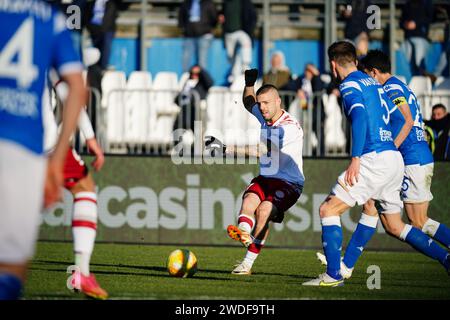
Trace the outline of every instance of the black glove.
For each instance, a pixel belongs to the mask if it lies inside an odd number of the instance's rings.
[[[224,155],[226,151],[226,145],[224,144],[219,140],[213,136],[205,136],[205,149],[209,151],[211,156],[214,157],[217,155]]]
[[[248,87],[253,87],[257,79],[258,75],[258,70],[256,69],[245,70],[245,85]]]

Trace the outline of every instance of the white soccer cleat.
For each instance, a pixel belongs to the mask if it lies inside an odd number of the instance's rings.
[[[351,278],[354,268],[348,268],[343,262],[343,258],[341,258],[340,268],[340,272],[343,278],[346,279],[347,279]],[[316,255],[317,259],[321,262],[321,264],[326,266],[327,264],[326,256],[320,252],[317,252]]]
[[[251,275],[251,266],[250,266],[243,261],[236,265],[235,266],[235,267],[231,273],[235,275]]]
[[[344,284],[344,280],[343,278],[339,279],[335,279],[330,276],[326,273],[325,273],[318,275],[318,278],[305,282],[301,285],[308,286],[313,286],[332,287],[343,286]]]

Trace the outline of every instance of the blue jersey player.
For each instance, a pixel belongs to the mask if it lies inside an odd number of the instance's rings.
[[[70,34],[66,27],[64,18],[54,7],[40,0],[0,0],[0,201],[0,299],[17,299],[20,295],[26,272],[26,266],[33,253],[38,230],[42,205],[48,206],[60,199],[63,180],[63,165],[69,144],[69,139],[75,129],[79,113],[86,100],[86,93],[82,78],[82,66],[79,55],[75,51]],[[63,126],[56,148],[47,161],[43,154],[43,128],[41,100],[45,84],[46,73],[50,67],[55,68],[67,83],[70,91],[63,117]]]
[[[406,84],[390,73],[391,67],[389,57],[380,50],[371,50],[361,61],[365,72],[381,84],[389,99],[394,105],[390,109],[390,120],[395,144],[403,156],[405,169],[401,195],[408,218],[413,226],[419,229],[448,248],[450,247],[450,229],[443,224],[431,219],[427,215],[428,206],[433,197],[430,190],[433,171],[433,157],[425,140],[420,106],[415,95]],[[364,207],[365,214],[369,215],[368,219],[372,221],[372,225],[361,225],[361,221],[353,235],[346,250],[341,266],[341,273],[344,278],[350,278],[355,264],[366,244],[374,233],[378,218],[378,214],[373,201],[369,201]],[[425,250],[424,253],[439,260],[448,271],[448,261],[446,250],[438,250],[434,252]],[[324,260],[323,256],[318,255],[320,260]],[[390,225],[386,224],[388,233]]]
[[[350,42],[340,41],[331,45],[328,50],[329,59],[333,75],[342,81],[340,88],[345,113],[352,126],[352,159],[348,168],[339,177],[330,194],[319,208],[321,218],[323,247],[327,263],[327,270],[317,278],[304,283],[304,285],[333,287],[343,285],[343,278],[340,271],[341,261],[342,231],[340,221],[340,215],[348,209],[357,204],[362,205],[371,199],[379,200],[383,221],[392,235],[405,241],[415,248],[437,259],[446,260],[446,251],[434,242],[419,229],[402,222],[400,213],[403,206],[400,195],[403,178],[404,166],[402,156],[395,146],[390,121],[390,112],[395,106],[390,100],[379,83],[364,73],[357,70],[356,51],[354,46]],[[359,225],[363,226],[372,225],[373,221],[369,215],[363,213]]]

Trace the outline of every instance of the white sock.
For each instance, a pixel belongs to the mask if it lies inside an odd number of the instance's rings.
[[[433,238],[435,235],[440,225],[440,223],[436,221],[429,218],[428,218],[426,222],[424,224],[422,228],[422,231],[429,236]]]
[[[74,244],[75,260],[75,264],[80,268],[80,272],[87,277],[90,273],[89,267],[91,255],[92,254],[96,236],[97,209],[96,198],[96,194],[92,192],[81,192],[74,195],[74,204],[72,224],[72,231]]]
[[[247,215],[242,214],[238,216],[238,228],[246,232],[251,233],[255,224],[255,220]]]
[[[252,266],[259,254],[260,253],[256,253],[249,251],[247,251],[246,255],[243,262],[250,267],[252,267]]]

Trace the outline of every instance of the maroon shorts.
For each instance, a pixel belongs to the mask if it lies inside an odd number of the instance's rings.
[[[79,180],[87,176],[88,172],[88,169],[84,162],[78,154],[73,148],[69,148],[65,161],[63,170],[64,178],[64,187],[69,189],[76,185]]]
[[[301,194],[302,189],[301,185],[297,187],[283,180],[275,178],[269,178],[262,176],[258,176],[252,180],[250,184],[245,191],[244,195],[248,193],[255,193],[259,197],[261,201],[269,201],[279,210],[277,215],[270,220],[279,224],[283,221],[285,212],[296,203]]]

